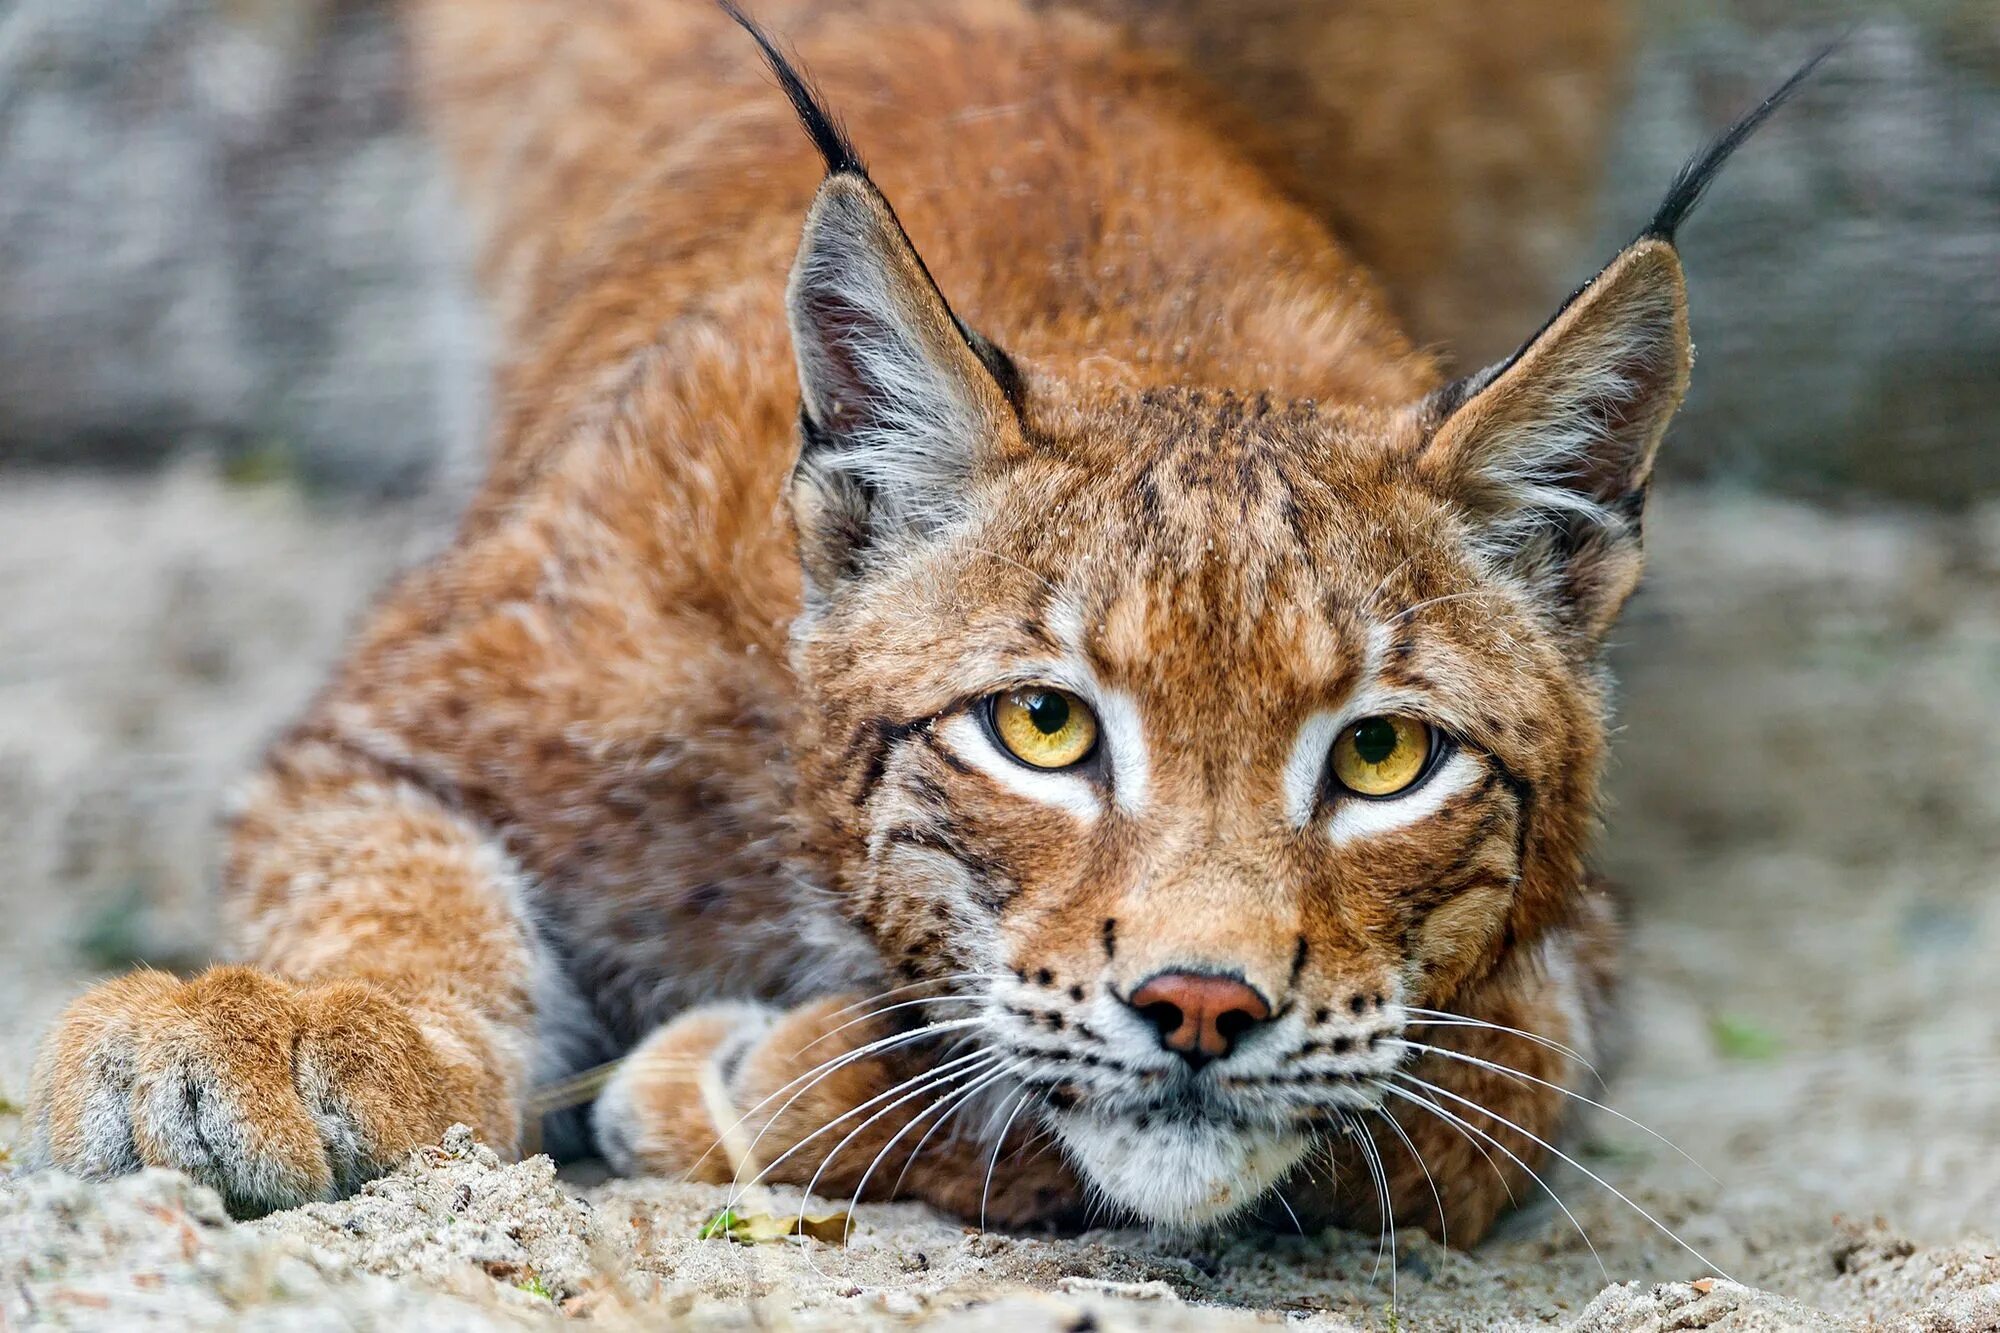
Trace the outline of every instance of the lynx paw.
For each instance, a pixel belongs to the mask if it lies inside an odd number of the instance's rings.
[[[727,1104],[711,1109],[739,1057],[770,1031],[778,1011],[754,1004],[718,1004],[691,1010],[656,1030],[627,1056],[594,1105],[592,1120],[599,1150],[619,1175],[677,1175],[712,1184],[731,1180],[734,1166],[725,1143],[718,1143],[716,1114],[728,1117]]]
[[[247,968],[216,968],[186,983],[160,972],[140,972],[97,987],[72,1004],[43,1043],[29,1099],[24,1164],[105,1178],[150,1166],[179,1169],[219,1190],[233,1213],[253,1215],[346,1194],[400,1162],[409,1149],[434,1139],[451,1124],[433,1052],[405,1009],[368,986],[352,982],[299,986]]]
[[[1042,1136],[1027,1122],[997,1145],[971,1124],[943,1134],[925,1133],[942,1119],[924,1085],[925,1057],[872,1047],[888,1030],[850,997],[830,997],[786,1011],[751,1005],[714,1005],[690,1011],[662,1027],[631,1053],[600,1097],[593,1114],[600,1149],[620,1173],[670,1174],[706,1183],[752,1182],[810,1185],[826,1197],[865,1191],[869,1200],[916,1196],[954,1213],[1003,1225],[1074,1221],[1080,1217],[1081,1191],[1060,1153],[1029,1144]]]

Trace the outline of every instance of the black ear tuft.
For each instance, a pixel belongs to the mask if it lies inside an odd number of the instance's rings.
[[[793,106],[803,126],[823,157],[829,175],[847,173],[867,178],[866,167],[837,118],[827,109],[821,96],[808,78],[777,46],[773,39],[732,0],[717,0],[723,11],[746,31],[758,45],[769,67]]]
[[[1783,84],[1711,142],[1680,170],[1656,213],[1640,235],[1673,243],[1678,229],[1703,196],[1727,160],[1778,108],[1790,99],[1825,60],[1845,42],[1844,36],[1825,47],[1790,76]]]
[[[1846,42],[1844,35],[1814,55],[1769,96],[1696,154],[1678,172],[1666,196],[1649,223],[1634,239],[1634,243],[1655,238],[1674,246],[1678,229],[1698,203],[1733,153],[1778,109],[1801,88],[1820,65]],[[1537,333],[1507,359],[1454,388],[1461,402],[1510,368],[1535,340],[1551,327],[1590,286],[1595,277],[1574,289]]]

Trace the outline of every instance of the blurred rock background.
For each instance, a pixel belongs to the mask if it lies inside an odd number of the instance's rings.
[[[0,463],[152,465],[183,449],[215,449],[242,475],[292,470],[313,485],[378,493],[410,492],[438,479],[451,452],[475,438],[480,380],[476,319],[440,163],[411,121],[394,6],[374,0],[11,0],[0,8]]]
[[[190,447],[217,450],[242,475],[283,472],[318,488],[378,495],[426,490],[476,457],[482,362],[477,310],[441,167],[414,123],[391,0],[12,0],[0,8],[0,463],[149,466]],[[1871,493],[1954,505],[2000,488],[2000,7],[1989,0],[1884,0],[1861,7],[1794,0],[1632,0],[1615,25],[1581,7],[1574,42],[1546,39],[1545,95],[1599,101],[1599,88],[1562,63],[1621,49],[1602,99],[1622,110],[1562,148],[1588,152],[1580,178],[1594,203],[1570,208],[1574,170],[1549,151],[1546,181],[1508,143],[1505,89],[1484,125],[1464,124],[1465,159],[1518,178],[1468,198],[1504,198],[1507,216],[1445,218],[1471,279],[1399,253],[1357,219],[1356,241],[1399,285],[1418,334],[1484,360],[1527,329],[1643,219],[1686,153],[1835,32],[1853,35],[1804,100],[1747,150],[1686,235],[1698,343],[1706,368],[1668,454],[1668,470],[1825,497]],[[1225,13],[1188,43],[1220,84],[1242,70],[1241,53],[1297,37],[1300,5],[1094,2],[1171,27],[1189,12]],[[1374,158],[1361,131],[1328,139],[1326,162],[1366,177]],[[1505,4],[1466,8],[1469,40],[1510,30]],[[1289,105],[1299,116],[1338,102],[1338,92]],[[1261,81],[1248,98],[1288,109]],[[1512,66],[1494,79],[1535,88]]]
[[[1827,35],[1851,29],[1850,39],[1795,108],[1772,121],[1739,159],[1683,233],[1698,361],[1693,390],[1665,455],[1670,475],[1697,475],[1819,497],[1874,495],[1956,506],[2000,493],[2000,14],[1994,0],[1908,0],[1860,7],[1795,0],[1658,0],[1646,6],[1629,98],[1609,160],[1601,210],[1600,253],[1631,232],[1690,145],[1756,98]]]

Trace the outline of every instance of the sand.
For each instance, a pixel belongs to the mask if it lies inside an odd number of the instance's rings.
[[[2000,508],[1949,519],[1903,510],[1834,514],[1742,494],[1665,492],[1649,524],[1654,574],[1618,637],[1625,687],[1604,866],[1629,892],[1633,922],[1629,1052],[1602,1098],[1688,1150],[1712,1177],[1627,1123],[1595,1111],[1577,1124],[1571,1166],[1548,1174],[1576,1224],[1545,1197],[1528,1203],[1479,1249],[1457,1253],[1405,1231],[1386,1260],[1376,1235],[985,1236],[916,1206],[863,1204],[846,1247],[805,1240],[753,1247],[695,1237],[725,1199],[718,1190],[500,1162],[461,1133],[351,1200],[235,1224],[208,1191],[164,1172],[93,1186],[52,1175],[0,1183],[0,1326],[507,1329],[582,1318],[607,1326],[1037,1329],[1293,1326],[1320,1329],[2000,1329],[2000,1001]],[[21,1097],[34,1035],[75,989],[126,953],[197,964],[210,936],[211,815],[221,790],[306,693],[370,588],[438,532],[434,512],[315,510],[281,487],[232,488],[195,466],[154,479],[12,477],[0,503],[0,1096]],[[1641,1206],[1714,1264],[1725,1280],[1637,1213]],[[796,1208],[797,1194],[775,1190],[759,1207]],[[0,1145],[19,1128],[0,1113]]]

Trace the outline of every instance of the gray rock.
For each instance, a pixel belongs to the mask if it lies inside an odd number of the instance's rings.
[[[1663,455],[1666,470],[1809,494],[1864,492],[1955,504],[2000,492],[2000,222],[2000,9],[1949,1],[1879,12],[1858,26],[1805,92],[1745,148],[1682,234],[1698,356],[1693,390]],[[1688,150],[1757,99],[1836,32],[1810,10],[1739,0],[1678,0],[1655,11],[1606,187],[1604,252],[1624,240],[1644,220]]]
[[[407,112],[402,54],[391,5],[337,0],[18,0],[0,19],[0,461],[151,462],[178,448],[204,445],[301,472],[306,480],[374,491],[415,489],[434,475],[450,448],[468,447],[477,430],[476,317],[438,160]]]
[[[369,491],[413,490],[473,466],[482,419],[484,346],[459,226],[437,156],[411,117],[393,3],[376,0],[17,0],[0,14],[0,461],[147,462],[202,443],[320,484]],[[2000,489],[2000,91],[2000,12],[1987,0],[1892,0],[1863,22],[1811,90],[1749,146],[1685,233],[1700,359],[1693,394],[1666,456],[1666,470],[1820,495],[1863,492],[1953,503]],[[1685,154],[1831,35],[1819,9],[1751,0],[1671,0],[1645,7],[1630,104],[1605,176],[1600,244],[1573,261],[1581,279],[1646,216]]]

